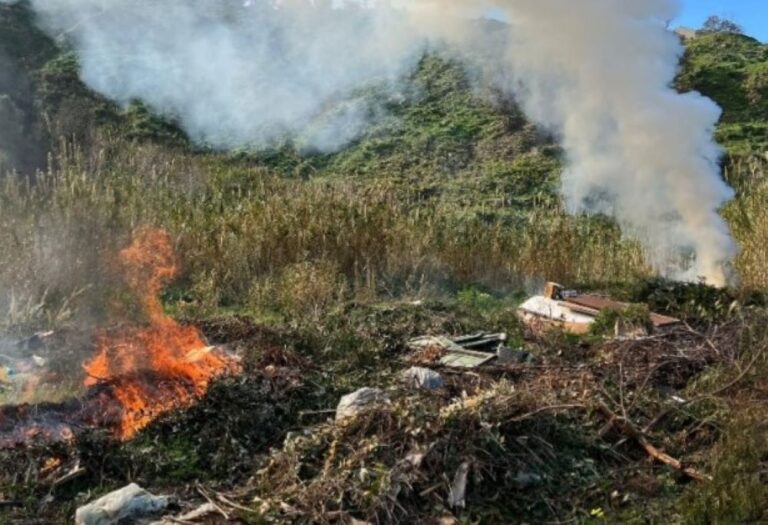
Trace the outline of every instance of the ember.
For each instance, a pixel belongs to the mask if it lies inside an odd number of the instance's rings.
[[[223,374],[237,370],[238,364],[234,359],[209,347],[195,327],[181,326],[164,313],[158,295],[167,281],[177,274],[177,265],[169,234],[160,230],[142,228],[136,232],[132,244],[119,252],[118,262],[128,288],[138,299],[142,314],[146,317],[147,325],[123,327],[116,330],[103,330],[97,337],[97,355],[84,366],[87,374],[85,386],[108,385],[112,397],[118,401],[121,412],[116,430],[118,436],[124,440],[131,437],[158,416],[170,410],[187,406],[206,391],[211,380]]]

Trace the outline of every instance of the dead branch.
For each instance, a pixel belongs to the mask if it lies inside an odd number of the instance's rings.
[[[83,476],[87,473],[87,469],[80,467],[76,467],[71,471],[63,476],[57,479],[53,483],[53,487],[55,488],[75,479],[79,478]]]
[[[216,491],[216,497],[223,503],[235,509],[247,512],[253,512],[254,508],[249,508],[234,502],[222,494]]]
[[[671,456],[665,453],[650,443],[646,437],[628,420],[616,414],[602,402],[598,402],[598,408],[614,427],[639,443],[652,458],[673,468],[683,473],[692,479],[702,482],[712,481],[712,477],[690,467],[686,467],[682,462]]]
[[[565,404],[563,405],[555,405],[542,407],[533,411],[529,412],[525,414],[508,419],[507,422],[511,423],[514,422],[520,422],[545,412],[554,411],[573,409],[582,409],[587,408],[582,404]]]
[[[223,510],[221,506],[220,506],[212,499],[201,485],[198,482],[195,487],[197,492],[206,499],[206,501],[212,505],[226,520],[229,520],[229,516],[227,512]]]

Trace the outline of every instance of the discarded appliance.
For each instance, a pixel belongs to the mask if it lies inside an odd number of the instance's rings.
[[[525,362],[530,358],[530,354],[520,349],[514,349],[507,346],[507,334],[481,332],[476,334],[452,338],[441,336],[424,336],[411,340],[407,345],[411,350],[419,354],[419,361],[436,362],[444,366],[458,368],[475,368],[492,363],[500,363],[504,364]]]
[[[580,335],[588,333],[592,325],[600,313],[607,310],[624,311],[631,307],[631,304],[612,300],[601,296],[584,294],[565,289],[556,283],[547,283],[544,294],[532,297],[519,307],[518,314],[524,323],[535,331],[544,331],[554,327],[562,329],[570,333]],[[681,326],[681,320],[655,313],[650,313],[650,323],[655,332],[663,332]]]

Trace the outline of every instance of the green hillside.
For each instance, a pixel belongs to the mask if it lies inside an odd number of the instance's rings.
[[[718,131],[718,138],[733,155],[764,154],[768,147],[768,129],[765,124],[768,119],[768,46],[743,34],[702,34],[686,42],[687,50],[683,69],[678,84],[682,90],[696,90],[715,100],[724,110],[722,121]]]

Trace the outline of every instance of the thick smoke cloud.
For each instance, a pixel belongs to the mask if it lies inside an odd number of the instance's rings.
[[[601,212],[615,217],[625,231],[644,242],[652,261],[661,272],[690,280],[703,276],[714,284],[725,284],[727,276],[723,266],[737,251],[726,224],[716,211],[734,195],[719,175],[720,149],[711,136],[721,113],[716,104],[697,93],[679,94],[671,88],[683,50],[680,40],[665,28],[665,22],[677,16],[676,0],[579,0],[577,10],[564,0],[509,0],[504,6],[512,26],[507,61],[513,68],[513,88],[531,118],[559,133],[569,163],[563,178],[563,193],[571,212]],[[695,254],[695,264],[687,268],[683,258]]]
[[[334,151],[358,136],[381,109],[355,91],[370,85],[382,85],[395,93],[397,79],[414,65],[423,51],[423,41],[402,14],[390,9],[333,9],[329,2],[314,6],[304,1],[293,2],[206,0],[32,0],[46,29],[73,45],[80,59],[82,79],[93,89],[125,105],[138,98],[159,112],[176,118],[193,140],[218,148],[271,144],[288,136],[306,132],[300,139],[309,147],[325,151]]]
[[[82,63],[82,77],[90,87],[122,103],[139,98],[159,112],[176,117],[193,139],[219,147],[264,145],[298,133],[307,146],[326,151],[336,150],[363,133],[369,123],[386,114],[359,93],[374,83],[397,95],[399,78],[414,67],[424,50],[437,40],[462,56],[492,56],[487,78],[521,102],[529,117],[559,136],[567,158],[562,194],[572,212],[606,213],[616,218],[626,233],[641,240],[660,273],[691,279],[701,276],[718,285],[727,281],[723,267],[736,253],[727,227],[716,211],[733,195],[720,177],[718,163],[721,152],[711,136],[721,110],[699,94],[677,94],[671,87],[683,49],[678,39],[664,27],[678,11],[677,0],[399,0],[342,4],[328,0],[238,0],[32,0],[45,28],[72,41]],[[500,31],[479,31],[475,18],[493,9],[509,23]]]

